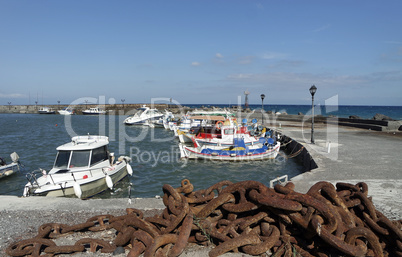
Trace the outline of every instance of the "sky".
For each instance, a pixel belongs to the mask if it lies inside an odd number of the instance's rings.
[[[249,104],[261,104],[260,94],[265,94],[264,104],[312,104],[309,89],[313,83],[317,88],[314,101],[323,105],[329,99],[335,99],[339,105],[402,105],[402,1],[342,0],[333,1],[313,0],[298,1],[208,0],[203,1],[187,0],[136,1],[128,0],[107,1],[101,0],[0,0],[0,104],[55,104],[59,101],[64,104],[77,103],[87,99],[109,103],[134,103],[168,102],[171,98],[175,104],[244,104],[244,91],[249,91]]]

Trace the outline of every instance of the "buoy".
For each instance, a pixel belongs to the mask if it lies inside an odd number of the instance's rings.
[[[133,172],[131,165],[128,163],[127,164],[127,171],[130,176],[132,176]]]
[[[56,128],[58,125],[59,124],[55,124]]]
[[[112,190],[113,188],[113,182],[110,176],[109,175],[105,175],[107,176],[105,177],[107,186]]]
[[[80,186],[79,183],[75,182],[73,185],[75,195],[79,198],[81,198],[82,194],[82,191]]]

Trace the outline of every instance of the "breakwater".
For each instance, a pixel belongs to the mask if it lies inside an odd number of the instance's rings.
[[[139,108],[145,104],[104,104],[106,105],[88,104],[70,105],[62,104],[55,105],[0,105],[0,113],[19,113],[26,114],[24,113],[33,114],[37,114],[41,107],[48,107],[56,111],[61,110],[67,107],[72,108],[77,115],[82,114],[82,111],[87,109],[96,107],[100,107],[107,111],[107,114],[120,114],[124,115],[127,111],[128,112],[135,110]],[[156,108],[160,110],[168,109],[171,107],[167,104],[152,104],[153,108]],[[179,109],[179,107],[175,106],[171,109]],[[187,107],[182,107],[180,108],[186,109],[190,109]],[[151,106],[150,104],[146,104],[147,106]]]
[[[332,115],[315,115],[314,122],[318,123],[322,123],[380,131],[402,131],[402,120],[393,120],[384,115],[377,114],[381,119],[363,119],[358,117],[352,116],[348,118],[339,117]],[[301,122],[306,124],[311,123],[311,115],[304,115],[303,113],[295,114],[287,114],[286,112],[278,113],[274,111],[265,111],[261,114],[261,109],[257,110],[246,109],[238,108],[238,106],[233,106],[227,109],[236,114],[237,119],[242,119],[246,118],[248,120],[257,119],[258,121],[270,126],[280,126],[281,121]],[[83,110],[99,106],[105,110],[107,115],[133,115],[137,109],[144,105],[143,102],[139,104],[107,104],[103,105],[89,104],[69,105],[61,104],[45,106],[57,111],[69,107],[73,109],[75,114],[80,115]],[[37,114],[39,109],[44,105],[0,105],[0,113],[29,114]],[[195,108],[183,105],[155,104],[145,104],[162,111],[167,109],[176,115],[183,115]],[[220,109],[213,106],[207,108],[199,105],[200,109],[209,110]]]

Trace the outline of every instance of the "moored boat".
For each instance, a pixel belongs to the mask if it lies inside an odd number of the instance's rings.
[[[272,138],[264,139],[266,138],[261,138],[259,143],[247,146],[242,138],[236,138],[233,145],[229,147],[217,146],[201,145],[197,144],[197,140],[194,138],[194,146],[187,146],[181,143],[179,145],[181,156],[181,158],[196,159],[216,160],[223,161],[250,161],[257,160],[274,159],[278,155],[280,148],[280,142]]]
[[[235,119],[230,118],[228,119],[218,120],[215,125],[203,126],[191,129],[189,132],[178,132],[179,139],[181,143],[185,143],[192,142],[192,138],[195,138],[199,144],[215,145],[222,146],[228,146],[233,145],[234,138],[243,138],[246,145],[251,145],[258,142],[261,137],[265,137],[266,128],[256,134],[254,130],[251,131],[247,126],[238,125]]]
[[[108,189],[112,189],[115,184],[129,174],[132,175],[132,170],[129,164],[130,158],[122,155],[116,162],[114,159],[114,154],[108,151],[109,139],[105,136],[95,136],[89,135],[87,136],[77,136],[72,138],[71,142],[62,145],[56,148],[58,152],[52,169],[48,173],[44,170],[34,171],[27,174],[28,183],[25,186],[23,196],[65,196],[83,198],[87,198]]]
[[[106,111],[99,107],[92,107],[94,108],[87,109],[83,111],[82,112],[83,115],[101,115],[106,114]]]
[[[10,155],[12,162],[10,163],[8,165],[4,159],[0,157],[0,178],[3,178],[11,175],[21,170],[21,165],[19,161],[19,157],[17,153],[15,152],[14,152]]]
[[[150,108],[145,105],[144,104],[141,108],[137,109],[137,111],[135,114],[128,117],[124,120],[124,124],[129,125],[143,125],[144,123],[148,124],[153,123],[160,123],[161,127],[162,126],[164,125],[158,121],[165,115],[159,111],[160,110],[154,108]]]
[[[60,115],[70,115],[74,114],[74,112],[72,108],[70,107],[65,107],[67,108],[58,111]]]
[[[54,114],[56,113],[55,110],[49,107],[41,107],[40,109],[39,107],[38,113],[41,114]]]

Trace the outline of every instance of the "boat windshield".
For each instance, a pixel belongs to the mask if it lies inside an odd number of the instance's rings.
[[[137,112],[134,114],[137,116],[141,116],[141,114],[147,109],[143,108],[139,108]]]
[[[88,167],[89,163],[89,159],[91,151],[89,150],[82,150],[80,151],[59,151],[56,158],[54,166],[54,168],[63,169],[65,169],[77,167]],[[71,156],[71,161],[70,158],[70,154]]]
[[[59,151],[57,155],[56,160],[54,166],[56,168],[62,169],[66,169],[68,166],[69,159],[71,151]]]
[[[73,151],[72,154],[70,163],[69,168],[82,167],[88,167],[89,164],[90,150],[81,150],[79,151]]]
[[[108,154],[107,148],[108,147],[104,146],[99,148],[93,149],[92,154],[91,163],[91,167],[92,166],[103,161],[108,160],[109,155]]]

